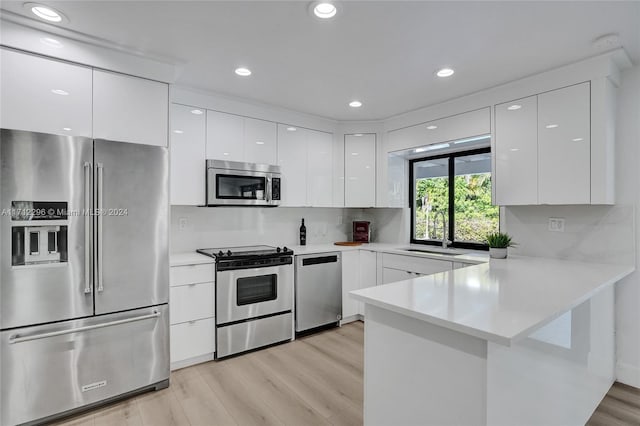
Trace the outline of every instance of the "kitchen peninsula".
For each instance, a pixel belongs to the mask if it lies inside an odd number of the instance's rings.
[[[433,425],[548,425],[573,425],[584,424],[614,381],[615,352],[614,329],[614,283],[632,272],[634,267],[527,257],[514,257],[351,292],[352,297],[365,303],[364,425],[414,424]]]

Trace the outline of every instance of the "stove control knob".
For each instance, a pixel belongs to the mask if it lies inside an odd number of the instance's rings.
[[[276,248],[277,253],[279,253],[283,250],[279,247]]]
[[[286,253],[289,251],[290,251],[285,245],[283,248],[283,252]]]
[[[228,250],[226,254],[228,255],[226,256],[232,256],[232,254],[231,250]]]
[[[225,254],[221,251],[218,252],[218,257],[223,257],[224,255]]]

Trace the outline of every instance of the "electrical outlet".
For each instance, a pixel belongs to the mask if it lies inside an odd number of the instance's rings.
[[[180,218],[179,219],[179,230],[184,230],[187,228],[188,222],[187,218],[182,217]]]
[[[342,225],[343,223],[343,217],[342,215],[338,215],[337,218],[337,225]]]
[[[563,218],[551,218],[551,216],[548,220],[548,230],[552,232],[564,232],[565,228],[565,219]]]

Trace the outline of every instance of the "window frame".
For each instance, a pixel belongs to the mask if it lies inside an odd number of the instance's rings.
[[[448,198],[447,239],[453,242],[448,246],[454,248],[481,250],[489,251],[489,245],[486,243],[456,241],[452,238],[455,234],[455,210],[454,206],[455,198],[455,186],[453,183],[455,176],[455,158],[460,157],[478,154],[491,153],[491,146],[461,151],[457,151],[411,159],[409,161],[409,206],[411,211],[410,230],[410,240],[411,244],[417,244],[437,246],[441,246],[441,242],[433,240],[420,240],[415,238],[415,195],[414,164],[423,161],[448,158],[448,177],[449,181]],[[493,173],[491,173],[492,185],[494,184]]]

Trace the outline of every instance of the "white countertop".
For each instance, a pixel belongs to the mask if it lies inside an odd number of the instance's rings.
[[[294,255],[301,255],[340,251],[364,250],[418,257],[452,261],[461,263],[476,264],[488,262],[489,257],[487,251],[477,251],[463,250],[469,253],[454,256],[445,254],[434,253],[414,252],[403,250],[408,248],[421,249],[439,249],[435,246],[414,245],[404,244],[374,243],[364,243],[358,246],[338,246],[331,243],[317,244],[302,246],[287,246],[294,251]]]
[[[199,264],[214,263],[215,260],[212,258],[193,251],[193,252],[172,253],[170,256],[170,267],[179,266]]]
[[[487,263],[350,292],[351,296],[363,302],[450,329],[508,346],[513,342],[524,337],[590,298],[603,287],[616,282],[636,269],[631,266],[612,265],[516,256],[501,260],[492,260]]]

